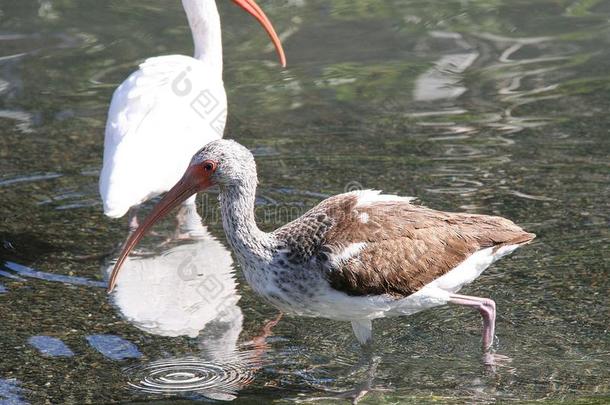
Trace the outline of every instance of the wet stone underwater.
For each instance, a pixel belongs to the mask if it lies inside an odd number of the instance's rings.
[[[481,364],[479,314],[462,308],[442,307],[408,317],[376,321],[373,354],[368,360],[352,335],[350,324],[326,320],[285,317],[275,324],[277,312],[253,294],[227,248],[213,193],[198,202],[206,227],[197,241],[163,243],[176,229],[172,218],[159,225],[127,263],[123,285],[112,298],[106,295],[104,278],[116,250],[127,234],[127,221],[104,218],[97,190],[107,109],[113,89],[146,57],[172,53],[192,54],[191,36],[179,1],[0,0],[0,403],[183,403],[212,400],[245,403],[335,402],[353,391],[371,389],[360,403],[490,403],[495,402],[610,403],[610,353],[608,292],[610,171],[610,1],[462,1],[344,0],[259,1],[283,38],[289,67],[281,70],[261,28],[229,2],[218,2],[224,27],[225,79],[230,108],[226,136],[240,141],[256,153],[260,180],[257,215],[261,227],[268,231],[298,216],[326,196],[363,187],[419,197],[419,202],[436,209],[503,215],[539,236],[534,243],[493,265],[463,293],[493,298],[498,306],[495,351],[509,359],[492,369]]]

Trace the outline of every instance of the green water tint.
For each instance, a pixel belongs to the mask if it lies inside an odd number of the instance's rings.
[[[610,341],[608,335],[609,154],[610,1],[497,1],[449,2],[328,0],[293,2],[267,1],[260,3],[285,39],[289,69],[280,70],[271,49],[261,54],[268,40],[253,20],[231,5],[219,2],[225,28],[225,76],[230,108],[227,135],[256,150],[261,183],[258,216],[266,230],[294,218],[325,196],[362,186],[416,197],[432,208],[504,215],[538,235],[536,242],[490,268],[464,293],[492,297],[498,303],[497,351],[513,360],[492,373],[480,364],[480,321],[476,313],[448,306],[406,318],[377,321],[375,354],[380,357],[372,392],[363,403],[488,403],[493,401],[603,403],[610,401]],[[106,112],[113,89],[146,57],[172,53],[191,54],[191,37],[179,2],[153,1],[110,2],[64,1],[0,1],[0,208],[1,264],[0,396],[34,403],[186,400],[204,398],[192,393],[161,395],[130,389],[127,384],[163,359],[205,357],[214,334],[206,330],[198,339],[161,337],[144,332],[122,319],[99,284],[106,261],[99,258],[123,240],[127,223],[103,218],[97,190]],[[236,403],[286,402],[329,397],[366,381],[366,367],[356,367],[362,355],[348,325],[320,319],[283,318],[262,350],[249,342],[277,312],[254,296],[236,268],[243,322],[235,359],[226,358],[229,365],[242,364],[249,381],[238,388]],[[89,344],[86,336],[113,335],[131,343],[143,356],[121,361],[111,360]],[[27,341],[34,335],[60,339],[75,355],[71,357],[45,357]],[[211,233],[224,240],[213,197],[201,200]],[[174,229],[169,219],[141,247],[149,253]],[[38,273],[15,271],[14,263]],[[69,284],[73,276],[82,284]]]

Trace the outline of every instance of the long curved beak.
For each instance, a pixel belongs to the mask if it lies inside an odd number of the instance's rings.
[[[262,9],[258,6],[254,0],[233,0],[237,5],[256,18],[266,31],[271,39],[274,45],[279,56],[282,67],[286,67],[286,59],[284,51],[281,42],[272,25],[270,21],[265,14]]]
[[[167,192],[142,223],[129,237],[125,243],[121,252],[113,268],[109,281],[108,292],[112,292],[115,286],[118,275],[123,264],[131,251],[151,228],[157,222],[172,210],[191,196],[212,186],[209,176],[203,174],[198,166],[190,166],[185,173],[180,181],[171,189]]]

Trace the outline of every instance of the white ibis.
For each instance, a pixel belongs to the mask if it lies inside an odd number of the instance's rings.
[[[363,345],[372,339],[372,319],[412,314],[428,308],[450,303],[476,308],[484,318],[483,347],[487,351],[493,342],[496,310],[494,302],[490,299],[456,294],[462,287],[477,278],[490,264],[534,239],[534,234],[526,232],[509,220],[494,216],[442,212],[411,204],[409,198],[381,194],[372,190],[351,192],[328,198],[299,218],[270,233],[262,232],[255,223],[254,206],[257,183],[256,167],[252,154],[243,146],[231,140],[219,140],[210,143],[195,154],[182,178],[155,207],[143,224],[127,241],[110,277],[109,290],[113,289],[122,264],[131,250],[156,221],[189,197],[214,185],[219,185],[222,220],[225,232],[248,281],[254,290],[283,312],[299,315],[350,321],[357,338]]]
[[[205,144],[222,137],[226,120],[227,105],[222,76],[223,66],[220,20],[215,0],[182,0],[193,36],[195,47],[194,57],[175,55],[162,56],[148,59],[116,89],[112,99],[106,126],[104,149],[104,161],[99,183],[105,214],[110,217],[118,218],[145,201],[170,189],[180,178],[193,154]],[[280,41],[271,23],[254,0],[232,0],[238,5],[255,17],[268,33],[279,55],[281,64],[285,66],[286,60]],[[134,209],[131,220],[132,228],[138,227]],[[194,198],[185,203],[194,204]]]

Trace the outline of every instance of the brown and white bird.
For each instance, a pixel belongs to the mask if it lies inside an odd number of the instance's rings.
[[[187,198],[214,185],[219,185],[223,227],[248,282],[255,291],[283,312],[302,316],[327,318],[351,322],[356,337],[363,345],[372,339],[372,319],[405,315],[448,303],[468,306],[477,309],[484,318],[483,349],[489,349],[493,341],[496,311],[495,304],[491,299],[456,294],[462,287],[475,279],[495,261],[534,239],[534,234],[526,232],[509,220],[494,216],[442,212],[411,204],[409,198],[383,194],[373,190],[351,192],[328,198],[299,218],[270,233],[263,232],[256,225],[254,211],[257,176],[254,158],[248,149],[231,140],[219,140],[209,143],[194,155],[183,177],[155,207],[143,224],[127,241],[110,277],[109,292],[113,289],[122,264],[131,250],[154,223]]]

